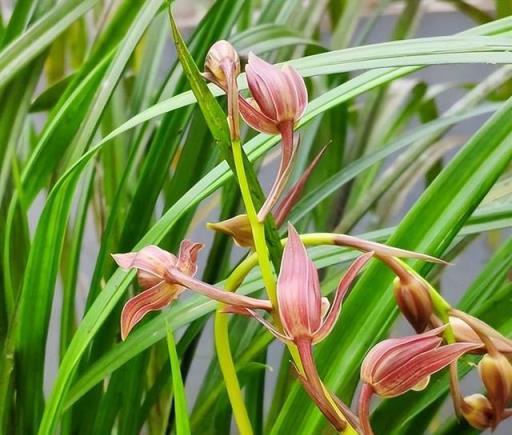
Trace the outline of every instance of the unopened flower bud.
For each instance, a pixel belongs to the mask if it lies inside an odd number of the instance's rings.
[[[220,222],[214,223],[208,223],[207,227],[215,231],[223,233],[233,238],[233,240],[238,246],[252,248],[254,244],[252,232],[249,220],[246,214],[242,214]]]
[[[498,352],[494,354],[486,354],[481,360],[478,366],[480,376],[487,390],[489,399],[492,405],[494,412],[494,418],[495,422],[499,422],[508,403],[512,398],[512,366],[506,357]]]
[[[233,74],[236,78],[240,73],[240,63],[238,54],[232,45],[228,42],[224,40],[221,40],[212,45],[206,57],[204,66],[206,71],[206,77],[224,89],[228,87],[229,74]]]
[[[394,282],[394,294],[398,305],[402,313],[417,332],[419,333],[424,331],[428,325],[433,309],[432,303],[428,289],[425,283],[413,276],[409,278],[396,278]]]
[[[489,400],[483,394],[473,394],[464,398],[463,399],[461,405],[461,413],[469,424],[475,428],[483,430],[493,426],[493,409]]]

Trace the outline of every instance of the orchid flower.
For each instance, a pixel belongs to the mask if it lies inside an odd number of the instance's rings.
[[[163,309],[176,299],[187,288],[193,290],[210,298],[227,304],[257,309],[271,310],[270,302],[228,292],[193,278],[197,270],[197,255],[204,245],[186,240],[181,243],[178,257],[154,245],[144,247],[140,251],[113,255],[114,259],[122,269],[137,269],[137,276],[139,284],[144,291],[132,298],[124,305],[121,316],[121,336],[124,341],[131,330],[149,312]]]
[[[239,111],[244,119],[250,126],[258,131],[269,134],[280,134],[282,139],[282,149],[281,160],[277,176],[273,186],[264,204],[258,214],[258,218],[261,222],[275,205],[285,186],[291,171],[291,165],[296,148],[293,131],[296,123],[304,113],[308,102],[307,90],[303,79],[292,66],[286,65],[281,68],[271,65],[252,53],[249,54],[246,70],[247,81],[252,97],[247,99],[238,94],[236,78],[240,71],[239,57],[234,48],[226,41],[218,41],[210,49],[205,62],[205,78],[216,84],[225,91],[228,99],[228,117],[232,137],[239,137],[238,117],[234,115]]]
[[[240,112],[244,120],[252,127],[258,131],[269,134],[280,134],[282,139],[282,149],[281,160],[277,176],[273,186],[263,206],[258,215],[259,219],[263,220],[273,207],[283,190],[291,171],[292,163],[296,148],[293,131],[296,123],[304,114],[308,100],[307,90],[303,79],[292,66],[286,65],[280,68],[266,62],[252,53],[249,54],[246,70],[247,82],[253,99],[240,99]]]
[[[387,398],[398,396],[412,390],[419,390],[425,388],[431,375],[451,364],[464,354],[479,346],[472,343],[458,343],[440,346],[443,340],[439,335],[445,330],[445,325],[440,327],[421,334],[395,339],[388,339],[381,342],[371,349],[363,361],[361,368],[361,379],[363,383],[360,395],[359,406],[359,416],[361,425],[365,435],[373,434],[369,420],[369,407],[371,396],[375,394]]]
[[[303,370],[298,369],[299,378],[320,409],[338,431],[345,427],[347,421],[339,417],[339,411],[333,408],[333,400],[325,396],[329,394],[321,383],[313,358],[312,346],[327,337],[333,328],[340,314],[343,299],[356,276],[363,267],[373,256],[373,252],[366,253],[354,261],[340,281],[330,309],[328,299],[321,296],[318,273],[313,263],[309,258],[299,235],[293,226],[289,223],[288,230],[288,239],[284,251],[277,286],[278,312],[279,319],[282,326],[282,332],[261,316],[251,309],[240,307],[228,307],[227,312],[251,315],[259,321],[273,334],[279,339],[285,342],[292,342],[297,346]],[[357,425],[357,419],[348,408],[343,410],[344,417],[353,425]]]

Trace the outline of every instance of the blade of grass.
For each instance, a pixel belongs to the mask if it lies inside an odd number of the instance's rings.
[[[190,435],[190,425],[187,413],[187,403],[185,395],[185,391],[180,369],[180,364],[177,353],[172,331],[168,323],[167,325],[166,332],[170,364],[171,366],[172,382],[174,397],[176,424],[175,430],[177,435]]]

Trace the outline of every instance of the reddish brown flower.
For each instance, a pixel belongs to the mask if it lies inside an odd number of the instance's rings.
[[[138,282],[144,291],[131,299],[125,304],[121,316],[121,336],[124,341],[132,328],[149,312],[162,309],[167,306],[174,300],[187,288],[192,290],[212,299],[234,306],[252,309],[261,309],[269,311],[272,309],[270,302],[228,292],[194,278],[197,268],[196,264],[198,252],[204,245],[184,240],[181,245],[179,254],[177,258],[172,254],[155,246],[148,246],[137,252],[122,254],[114,254],[113,257],[120,267],[127,269],[133,268],[137,269]]]
[[[308,99],[307,90],[303,78],[297,73],[293,67],[286,65],[281,68],[266,62],[250,52],[246,72],[247,80],[253,99],[240,98],[240,112],[245,121],[252,127],[261,132],[269,134],[280,134],[282,138],[282,147],[281,160],[276,179],[264,205],[258,214],[259,219],[263,220],[273,207],[283,190],[290,174],[292,161],[296,148],[293,132],[295,124],[303,115],[307,105]]]
[[[132,329],[148,312],[162,309],[168,305],[185,290],[183,286],[168,282],[165,278],[167,269],[171,266],[175,266],[188,275],[195,275],[197,268],[197,254],[204,245],[186,240],[181,243],[178,259],[172,254],[154,245],[147,246],[137,252],[113,255],[114,259],[121,268],[126,269],[134,268],[138,270],[137,276],[140,286],[145,290],[128,301],[123,308],[121,319],[121,336],[123,341]]]
[[[369,405],[372,394],[376,394],[385,397],[395,397],[411,390],[424,388],[430,376],[455,361],[461,356],[478,346],[471,343],[459,343],[441,346],[442,340],[439,336],[446,327],[443,326],[421,334],[395,339],[384,340],[371,349],[365,358],[361,368],[361,379],[363,383],[359,404],[359,415],[365,434],[372,434],[369,418]]]

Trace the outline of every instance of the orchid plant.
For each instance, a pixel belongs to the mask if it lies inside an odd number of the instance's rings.
[[[121,317],[121,335],[124,340],[132,329],[148,312],[166,307],[188,288],[220,303],[219,317],[235,314],[254,318],[276,338],[287,345],[297,377],[310,397],[337,432],[373,435],[370,419],[370,399],[374,394],[384,398],[396,397],[412,390],[420,391],[426,388],[432,375],[449,366],[455,412],[476,428],[495,428],[503,420],[512,415],[512,364],[506,354],[512,350],[512,342],[481,321],[455,309],[422,277],[399,258],[406,257],[441,263],[437,258],[335,233],[301,237],[292,224],[288,223],[288,233],[279,269],[272,268],[266,239],[261,230],[262,224],[281,196],[288,180],[299,144],[298,135],[294,131],[307,106],[307,91],[305,81],[291,65],[275,66],[249,52],[245,71],[251,97],[245,97],[238,89],[237,79],[241,72],[240,59],[234,47],[228,41],[217,41],[206,56],[204,77],[227,94],[227,116],[236,175],[247,212],[208,227],[229,235],[238,245],[255,251],[268,299],[257,299],[235,293],[242,280],[230,288],[219,288],[195,278],[197,254],[203,245],[184,240],[177,257],[155,246],[148,246],[135,253],[115,254],[114,259],[121,268],[136,268],[139,284],[145,290],[125,303]],[[418,335],[385,340],[377,344],[369,351],[361,365],[361,390],[357,413],[326,387],[315,364],[313,347],[328,336],[339,319],[343,302],[358,274],[372,258],[380,260],[396,275],[394,293],[396,304]],[[247,184],[240,133],[240,116],[252,128],[263,133],[281,136],[281,159],[274,183],[262,207],[257,211]],[[326,243],[332,243],[365,251],[348,268],[340,280],[332,301],[322,296],[318,272],[308,255],[304,242],[314,245]],[[478,393],[462,398],[458,384],[456,365],[461,356],[476,352],[484,355],[477,366],[488,396]],[[239,387],[231,365],[222,362],[232,358],[231,350],[218,344],[217,352],[226,353],[219,360],[225,383],[235,385],[228,391],[240,432],[247,435],[252,432]],[[319,155],[284,199],[276,213],[276,224],[280,226],[286,219],[321,155]],[[216,323],[218,335],[227,335],[227,323]]]
[[[452,435],[512,433],[512,0],[0,0],[0,435],[330,435]]]

